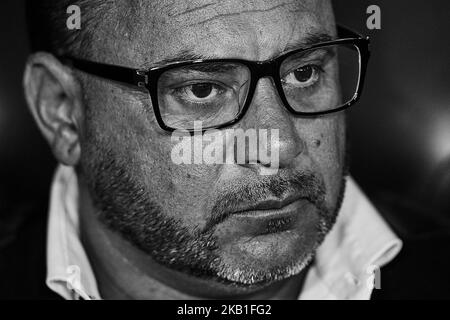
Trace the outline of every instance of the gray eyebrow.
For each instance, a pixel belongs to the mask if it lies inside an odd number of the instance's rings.
[[[187,49],[185,49],[180,52],[172,56],[167,57],[153,64],[158,66],[163,65],[179,62],[195,60],[200,60],[213,59],[214,57],[206,55],[195,53],[194,51]]]
[[[325,32],[318,32],[316,33],[308,33],[307,36],[300,40],[292,42],[287,45],[284,52],[288,52],[297,49],[305,48],[318,44],[334,40],[336,38]]]
[[[208,63],[204,64],[197,64],[189,65],[184,67],[179,71],[194,71],[208,73],[220,73],[234,70],[238,68],[239,68],[239,66],[235,64],[231,63],[213,63],[209,64]]]
[[[215,57],[199,54],[191,50],[185,49],[173,55],[168,56],[158,61],[147,61],[138,67],[143,70],[149,69],[155,67],[159,67],[175,63],[187,61],[212,59]]]

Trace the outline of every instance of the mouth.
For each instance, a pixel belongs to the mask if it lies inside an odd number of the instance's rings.
[[[246,226],[249,232],[254,235],[272,234],[286,231],[294,229],[301,220],[302,212],[307,212],[310,208],[310,202],[303,199],[299,199],[290,202],[283,206],[279,207],[277,202],[276,206],[263,207],[265,208],[255,207],[254,209],[241,211],[233,214],[233,219],[241,224],[241,226]]]
[[[269,194],[265,199],[250,201],[244,201],[238,204],[229,206],[227,211],[220,215],[220,219],[216,219],[204,229],[209,230],[213,228],[221,229],[226,227],[228,233],[227,238],[233,233],[238,234],[257,235],[281,232],[296,229],[302,224],[305,217],[310,215],[315,206],[308,197],[300,193],[296,193],[290,192],[287,196],[280,198]]]
[[[317,209],[311,201],[298,195],[281,199],[269,199],[235,210],[228,218],[218,225],[215,231],[222,257],[229,257],[231,261],[247,259],[257,264],[263,261],[270,266],[282,265],[309,251],[316,238],[316,227],[319,219]]]
[[[250,234],[254,236],[262,235],[277,234],[298,228],[299,224],[302,220],[303,213],[306,214],[311,211],[312,204],[304,198],[296,197],[292,196],[282,200],[267,200],[259,202],[242,210],[233,213],[231,218],[235,221]]]
[[[297,209],[307,202],[307,200],[296,195],[291,195],[281,200],[279,199],[268,199],[249,205],[243,206],[238,209],[234,211],[233,216],[239,216],[269,218],[276,218],[283,214],[290,213],[293,209]]]

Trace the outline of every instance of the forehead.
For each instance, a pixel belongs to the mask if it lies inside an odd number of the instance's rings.
[[[309,35],[328,33],[334,35],[334,19],[330,2],[326,0],[265,0],[251,1],[229,0],[220,1],[206,0],[182,0],[160,1],[147,1],[123,1],[109,20],[100,33],[104,33],[101,50],[106,61],[136,67],[149,67],[160,61],[168,60],[186,53],[207,58],[238,58],[252,60],[265,60],[283,52],[287,47],[300,42]]]

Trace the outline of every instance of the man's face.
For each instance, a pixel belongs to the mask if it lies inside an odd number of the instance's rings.
[[[104,80],[86,76],[85,91],[87,109],[82,144],[81,172],[88,182],[90,192],[100,213],[99,219],[163,266],[181,271],[188,275],[239,287],[263,286],[298,273],[307,265],[321,241],[333,224],[340,204],[343,187],[345,136],[344,116],[340,114],[315,118],[302,118],[291,115],[280,101],[271,79],[263,78],[259,82],[248,112],[240,122],[228,128],[255,129],[278,129],[279,171],[273,175],[261,175],[261,169],[267,164],[175,164],[170,156],[175,143],[171,139],[171,135],[160,128],[155,119],[149,95]],[[259,61],[275,57],[312,34],[335,34],[334,19],[329,1],[242,1],[228,0],[217,2],[195,1],[148,1],[138,8],[125,4],[114,13],[116,18],[102,26],[93,40],[98,40],[96,61],[139,68],[188,53],[213,58],[236,58]],[[123,27],[117,27],[122,12],[128,12],[127,21]]]

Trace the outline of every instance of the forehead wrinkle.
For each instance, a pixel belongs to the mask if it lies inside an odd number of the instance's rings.
[[[211,2],[213,3],[209,3],[201,5],[197,7],[193,7],[186,10],[182,12],[173,14],[169,14],[169,16],[174,17],[178,17],[186,15],[190,13],[195,13],[193,12],[208,8],[209,7],[217,4],[219,2]]]
[[[201,25],[217,19],[233,17],[233,16],[237,16],[245,14],[258,13],[268,13],[268,12],[276,10],[283,7],[292,6],[299,6],[302,8],[296,8],[290,11],[292,12],[296,12],[303,11],[307,10],[307,9],[304,5],[299,2],[285,2],[287,3],[283,3],[270,7],[271,8],[259,9],[254,9],[242,10],[237,12],[233,12],[218,14],[212,17],[196,22],[187,25],[188,27],[196,25]],[[217,8],[215,11],[217,12]]]
[[[286,15],[277,15],[276,20],[271,21],[276,24],[278,20],[284,29],[276,31],[277,38],[263,36],[264,32],[270,31],[270,28],[265,30],[259,28],[260,24],[248,24],[246,19],[240,19],[237,14],[232,20],[232,23],[221,23],[224,21],[218,20],[219,26],[215,25],[208,26],[201,30],[207,30],[211,27],[213,31],[219,29],[222,31],[217,33],[217,37],[210,37],[202,38],[203,47],[209,47],[219,49],[206,51],[196,50],[202,47],[198,43],[193,37],[192,46],[184,43],[187,48],[178,54],[179,50],[175,50],[177,54],[162,56],[157,59],[145,59],[143,66],[147,67],[179,61],[201,59],[226,58],[241,58],[256,61],[263,61],[274,57],[285,51],[287,46],[293,42],[299,43],[301,39],[296,39],[299,35],[307,37],[308,34],[325,33],[326,31],[322,27],[316,14],[310,10],[294,9],[291,7],[288,14],[295,15],[302,24],[296,27],[289,27],[281,23],[283,19],[286,20]],[[291,3],[283,3],[264,10],[246,10],[248,11],[269,12],[283,6],[289,5]],[[257,35],[250,39],[248,38],[242,43],[242,30],[246,30],[246,34]],[[221,49],[226,48],[230,50],[224,52],[218,47],[217,40],[222,43]],[[263,53],[260,48],[270,48]],[[300,10],[301,19],[296,16]],[[249,45],[249,41],[254,41],[253,45]],[[214,31],[208,34],[215,34]],[[184,56],[189,57],[184,60]],[[184,26],[183,29],[189,29]],[[238,50],[243,47],[242,51]],[[184,52],[188,52],[187,56]],[[230,49],[233,47],[234,51]]]
[[[222,2],[214,6],[214,2],[205,3],[203,0],[182,2],[178,0],[155,1],[133,0],[115,0],[116,6],[114,11],[116,19],[110,19],[109,28],[102,29],[104,35],[110,35],[102,38],[110,39],[108,49],[109,56],[105,62],[115,63],[119,61],[125,65],[136,67],[142,65],[149,65],[151,61],[160,60],[170,55],[171,51],[175,50],[178,46],[171,46],[166,49],[161,49],[149,46],[147,40],[151,37],[160,37],[161,33],[158,27],[163,26],[168,30],[190,31],[186,24],[192,22],[195,16],[199,18],[204,18],[212,12],[236,11],[237,2]],[[232,43],[236,43],[236,36],[240,37],[243,27],[251,34],[258,34],[258,28],[250,32],[249,28],[253,28],[252,25],[246,23],[246,18],[239,19],[239,15],[247,13],[258,12],[265,14],[284,7],[289,7],[289,13],[301,11],[312,15],[324,5],[318,7],[316,1],[293,1],[280,3],[276,5],[269,2],[243,2],[239,12],[224,14],[220,16],[235,16],[233,24],[222,24],[218,16],[205,19],[202,23],[216,19],[220,24],[220,29],[224,32],[217,32],[221,41],[224,36]],[[279,35],[279,39],[283,39],[278,46],[283,46],[294,30],[284,28],[285,36]],[[203,42],[211,42],[210,47],[217,48],[215,41],[219,38],[207,37],[202,39]],[[183,46],[186,46],[193,50],[197,50],[196,40],[191,45],[183,42]],[[186,3],[202,4],[195,8],[187,8]],[[257,4],[266,6],[269,8],[250,9]],[[141,41],[136,41],[143,31],[146,38]],[[166,35],[176,38],[179,33],[175,32]],[[304,31],[311,27],[305,22]],[[133,23],[126,23],[124,18],[128,18]],[[276,19],[282,19],[282,14],[278,14]],[[236,58],[241,56],[241,52],[236,52]],[[240,23],[246,24],[244,26],[236,27]],[[199,34],[204,34],[205,28]],[[180,7],[185,10],[180,12]],[[168,19],[169,14],[172,18]]]

